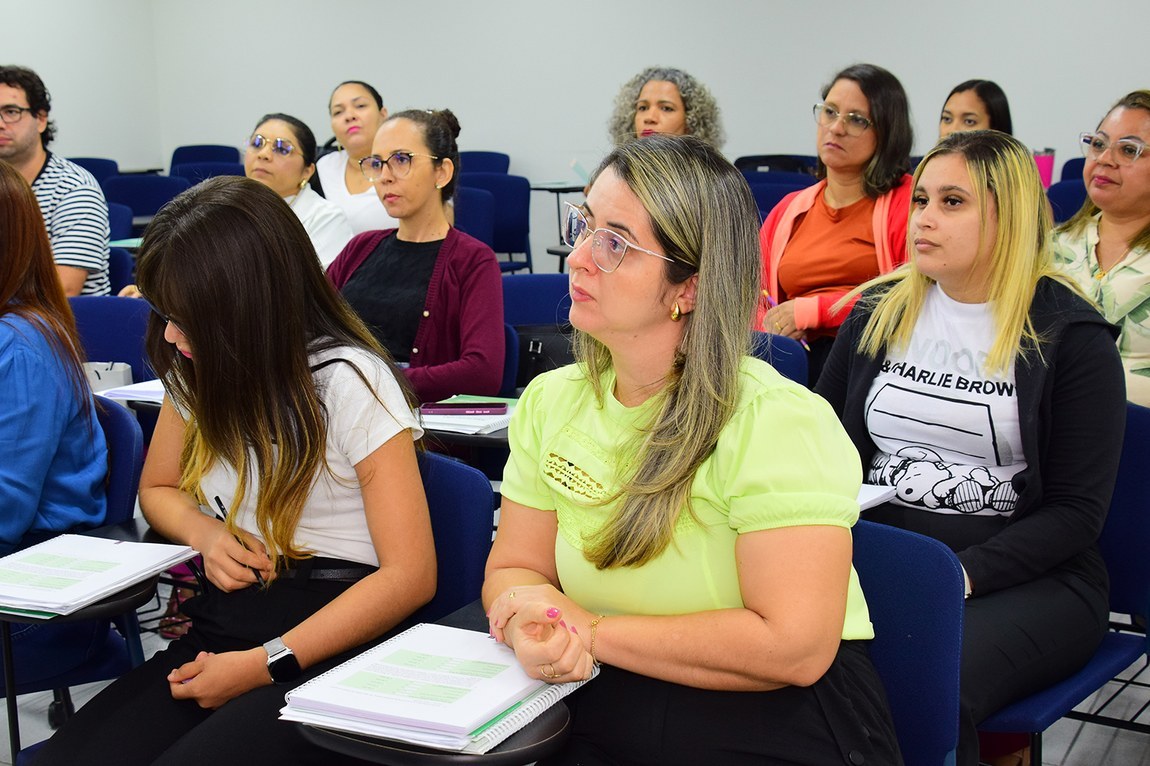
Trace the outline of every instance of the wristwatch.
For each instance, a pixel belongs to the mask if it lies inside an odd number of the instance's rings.
[[[285,645],[281,637],[277,637],[262,645],[268,656],[267,665],[269,673],[274,683],[279,684],[291,682],[299,677],[302,672],[300,665],[292,650]]]

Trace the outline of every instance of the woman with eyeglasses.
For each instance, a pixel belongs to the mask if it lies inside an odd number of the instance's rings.
[[[668,67],[649,67],[628,80],[620,89],[609,124],[609,132],[613,143],[617,146],[630,140],[655,134],[694,135],[720,149],[725,141],[719,108],[710,91],[698,80],[682,70]]]
[[[328,277],[401,365],[421,402],[435,401],[457,394],[496,395],[501,387],[505,351],[501,272],[491,247],[450,226],[444,206],[454,193],[460,156],[456,140],[461,128],[452,112],[445,110],[406,110],[387,119],[376,134],[372,153],[360,161],[361,174],[372,183],[385,208],[399,223],[398,228],[357,234],[328,270]]]
[[[1089,198],[1078,213],[1054,232],[1056,261],[1098,305],[1105,318],[1120,327],[1118,347],[1126,374],[1126,395],[1131,402],[1150,407],[1150,150],[1150,90],[1137,90],[1126,95],[1113,106],[1094,132],[1080,136],[1086,161],[1082,173]]]
[[[316,141],[310,128],[297,118],[281,113],[273,113],[262,117],[248,141],[244,159],[245,175],[269,187],[284,199],[300,219],[312,242],[321,263],[325,267],[331,263],[353,235],[347,216],[338,206],[322,197],[309,187],[308,183],[315,170]]]
[[[617,147],[603,162],[584,205],[566,219],[577,364],[542,374],[529,383],[512,420],[499,530],[489,558],[483,595],[494,637],[511,647],[528,675],[554,683],[586,679],[598,663],[601,673],[567,699],[574,719],[564,752],[540,764],[698,764],[702,763],[901,764],[881,684],[863,645],[874,634],[851,558],[851,527],[857,518],[860,474],[853,448],[827,404],[749,354],[749,331],[760,283],[755,203],[741,174],[712,147],[695,137],[654,136]]]
[[[0,403],[0,556],[63,531],[101,526],[106,514],[105,483],[109,454],[81,363],[82,353],[72,312],[56,270],[51,246],[37,200],[28,183],[12,165],[0,160]],[[22,681],[30,682],[57,675],[81,664],[106,643],[110,624],[107,619],[60,624],[12,624],[16,668]]]
[[[347,659],[390,631],[435,593],[435,549],[414,446],[422,432],[412,410],[414,403],[389,357],[326,280],[303,227],[277,194],[248,178],[222,177],[207,180],[176,198],[157,214],[144,235],[139,258],[139,284],[155,310],[145,338],[149,357],[167,392],[140,481],[140,505],[151,528],[167,539],[192,546],[203,554],[204,592],[184,605],[193,625],[188,633],[102,691],[56,732],[37,757],[42,764],[331,764],[331,753],[306,742],[295,725],[277,720],[285,692]]]
[[[939,138],[941,139],[954,132],[991,129],[1012,135],[1012,123],[1008,101],[1003,89],[992,81],[979,79],[972,79],[959,84],[949,93],[941,112],[939,124]]]
[[[371,184],[360,171],[360,162],[372,153],[372,145],[377,131],[388,116],[388,112],[378,91],[368,83],[352,80],[337,85],[329,100],[329,111],[332,127],[339,149],[320,158],[316,165],[323,196],[344,211],[355,234],[368,231],[393,228],[397,222],[380,203]]]
[[[1096,542],[1104,523],[1117,471],[1125,420],[1121,366],[1113,342],[1114,330],[1055,267],[1050,243],[1051,213],[1029,148],[998,131],[957,132],[940,141],[916,169],[910,222],[911,263],[858,289],[861,296],[841,329],[816,391],[832,404],[853,440],[869,483],[895,487],[895,499],[863,513],[864,518],[934,537],[955,550],[967,580],[961,663],[959,765],[973,766],[979,762],[977,723],[1008,704],[1068,677],[1088,662],[1108,628],[1108,579]]]
[[[878,275],[888,273],[906,260],[906,223],[910,200],[909,153],[913,139],[906,94],[898,78],[883,68],[869,64],[857,64],[840,71],[822,91],[822,101],[815,105],[819,183],[784,197],[767,216],[760,233],[764,273],[763,294],[754,328],[802,340],[809,349],[810,384],[814,385],[845,314],[834,306],[848,291]]]

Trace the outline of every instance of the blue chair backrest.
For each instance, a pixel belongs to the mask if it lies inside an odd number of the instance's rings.
[[[757,206],[764,218],[787,195],[805,188],[810,184],[778,183],[757,180],[749,184]]]
[[[493,250],[498,253],[529,253],[530,207],[530,182],[524,177],[500,173],[478,172],[459,175],[459,186],[484,189],[493,195],[495,205],[494,212]]]
[[[516,383],[518,375],[519,355],[519,338],[515,329],[509,324],[505,324],[505,361],[502,380],[499,395],[503,397],[511,397],[515,395]]]
[[[192,186],[186,178],[141,174],[139,175],[123,175],[113,176],[105,180],[102,186],[106,197],[109,201],[126,205],[132,210],[134,216],[154,215],[160,208],[176,196]]]
[[[507,154],[491,151],[459,151],[460,164],[458,172],[463,173],[482,172],[505,173],[509,171],[510,158]]]
[[[1060,174],[1060,181],[1065,181],[1074,180],[1083,181],[1084,157],[1075,157],[1067,160],[1062,166]]]
[[[144,300],[111,296],[76,296],[69,299],[87,361],[102,362],[126,362],[132,367],[133,382],[155,379],[155,374],[147,363],[144,348],[144,337],[149,319],[150,308]]]
[[[957,746],[959,713],[959,673],[961,654],[964,580],[957,557],[947,546],[931,538],[888,526],[859,520],[852,532],[854,539],[853,562],[863,589],[876,635],[869,645],[869,653],[885,688],[904,761],[917,766],[942,766]]]
[[[225,175],[241,176],[245,175],[244,165],[239,162],[223,162],[219,161],[209,162],[199,162],[183,163],[172,166],[170,176],[186,178],[193,186],[209,178]]]
[[[745,155],[736,159],[733,164],[741,171],[766,172],[784,172],[807,173],[813,178],[817,166],[818,158],[814,155],[782,154]]]
[[[504,321],[513,326],[552,324],[567,325],[571,303],[568,274],[522,274],[503,276],[503,291]]]
[[[798,341],[786,336],[754,331],[752,335],[752,352],[754,356],[772,365],[780,374],[804,386],[808,386],[808,360],[806,351]]]
[[[98,420],[104,432],[109,452],[109,471],[107,481],[107,511],[106,524],[116,524],[125,522],[133,518],[143,462],[143,437],[141,428],[132,412],[116,402],[97,395],[95,399]]]
[[[1064,180],[1052,184],[1046,192],[1051,205],[1055,223],[1061,223],[1070,219],[1082,206],[1086,200],[1087,194],[1084,182],[1080,180]]]
[[[119,174],[118,164],[115,160],[103,158],[89,157],[68,157],[70,161],[82,167],[90,173],[94,177],[97,182],[102,184],[103,180],[111,176]]]
[[[241,155],[239,149],[233,146],[206,144],[202,145],[187,145],[175,148],[168,168],[173,168],[178,165],[188,163],[211,162],[241,162]]]
[[[1150,408],[1127,402],[1126,429],[1115,487],[1105,525],[1099,539],[1099,546],[1110,576],[1110,608],[1113,612],[1146,617],[1150,604],[1150,462]]]
[[[747,180],[749,184],[761,183],[776,184],[789,184],[804,188],[817,182],[818,178],[811,174],[799,172],[775,171],[764,172],[752,170],[743,170],[742,173]]]
[[[439,454],[424,452],[418,456],[423,485],[429,508],[437,559],[437,588],[435,597],[417,612],[414,618],[418,621],[434,621],[478,599],[484,578],[484,570],[492,539],[493,511],[493,493],[489,480],[477,469]]]
[[[494,248],[494,235],[495,199],[491,193],[483,189],[469,187],[460,185],[455,190],[455,228]]]
[[[111,294],[115,295],[126,286],[134,282],[133,274],[135,265],[134,257],[126,250],[118,247],[111,247],[109,253],[109,278],[111,285]]]
[[[114,241],[131,238],[133,234],[132,223],[133,213],[130,207],[124,204],[109,201],[107,204],[109,213],[110,239]]]

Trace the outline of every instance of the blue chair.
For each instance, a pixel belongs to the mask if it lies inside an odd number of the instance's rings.
[[[1064,681],[1010,705],[981,723],[978,729],[989,732],[1026,732],[1030,734],[1032,764],[1042,764],[1042,732],[1060,718],[1065,717],[1150,734],[1150,724],[1139,723],[1101,714],[1101,710],[1130,684],[1119,681],[1120,687],[1095,713],[1073,711],[1076,707],[1137,661],[1144,659],[1143,670],[1147,667],[1150,645],[1144,626],[1150,607],[1150,513],[1147,508],[1150,486],[1150,410],[1128,402],[1126,430],[1117,479],[1106,522],[1099,539],[1099,546],[1110,577],[1110,613],[1128,616],[1127,622],[1113,622],[1099,649],[1083,669]],[[1134,627],[1134,617],[1141,617],[1143,628]]]
[[[144,346],[144,337],[151,312],[147,303],[140,299],[111,296],[76,296],[69,299],[87,361],[110,362],[124,362],[130,364],[134,383],[156,378],[147,362]]]
[[[491,151],[460,151],[459,156],[460,160],[459,173],[485,172],[498,173],[509,173],[510,156],[503,153]]]
[[[552,324],[567,325],[571,302],[568,276],[564,274],[510,274],[503,277],[503,291],[504,321],[513,326]]]
[[[418,455],[420,469],[429,509],[436,550],[438,583],[435,597],[412,617],[415,622],[434,621],[478,599],[484,579],[484,570],[492,539],[493,511],[493,493],[489,480],[477,469],[439,454],[424,452]]]
[[[762,155],[750,155],[737,158],[733,163],[739,171],[802,173],[814,177],[818,161],[817,156],[813,155],[785,154],[766,154]]]
[[[1062,223],[1070,219],[1083,205],[1088,197],[1084,181],[1080,180],[1062,180],[1051,185],[1047,190],[1047,195],[1051,205],[1055,223]]]
[[[959,677],[961,656],[964,580],[958,559],[948,547],[934,539],[885,525],[860,520],[852,530],[854,541],[853,563],[863,588],[875,633],[868,650],[886,691],[904,763],[920,766],[941,766],[954,763],[958,737],[959,705]]]
[[[752,335],[752,355],[769,363],[783,376],[804,386],[809,385],[807,353],[799,341],[786,336],[754,331]]]
[[[776,171],[765,172],[747,169],[741,172],[752,187],[756,183],[779,184],[788,184],[803,188],[812,185],[818,181],[816,177],[808,173],[798,172]]]
[[[132,221],[133,213],[129,206],[113,202],[107,202],[108,207],[110,230],[110,240],[115,241],[131,238],[133,236]]]
[[[500,262],[500,267],[503,272],[525,269],[533,271],[530,247],[530,182],[524,177],[502,173],[476,172],[459,175],[459,186],[483,189],[492,194],[495,202],[494,215],[493,250],[497,253],[507,253],[510,260]],[[517,253],[524,253],[524,260],[516,260],[512,257]]]
[[[757,180],[749,185],[761,215],[764,219],[781,200],[789,194],[807,188],[808,184],[800,185],[792,183],[776,183]]]
[[[502,380],[499,393],[500,397],[514,397],[517,383],[519,358],[519,338],[515,328],[505,322],[505,361]]]
[[[219,161],[209,162],[199,162],[183,163],[172,166],[170,175],[174,177],[181,177],[187,179],[191,185],[195,185],[209,178],[226,175],[241,176],[245,175],[244,165],[239,162],[223,162]]]
[[[494,249],[495,203],[494,196],[486,190],[464,186],[457,186],[455,194],[455,228],[481,241]]]
[[[203,145],[188,145],[177,147],[174,151],[169,165],[171,169],[180,164],[207,162],[229,162],[234,163],[242,161],[239,149],[233,146],[205,144]]]
[[[108,177],[119,174],[118,164],[115,160],[103,158],[89,157],[69,157],[68,160],[82,167],[90,173],[100,185]]]
[[[117,247],[111,247],[109,253],[109,278],[111,285],[111,294],[115,295],[126,286],[134,282],[134,276],[135,260],[127,250]]]
[[[1075,157],[1067,160],[1062,166],[1059,181],[1065,181],[1074,180],[1083,181],[1083,174],[1085,158],[1081,157]]]
[[[186,178],[141,174],[112,176],[104,181],[103,186],[104,194],[108,201],[125,205],[131,209],[134,217],[154,216],[161,207],[191,186]]]

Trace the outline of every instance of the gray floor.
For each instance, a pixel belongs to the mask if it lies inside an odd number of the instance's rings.
[[[1124,731],[1063,719],[1050,728],[1044,735],[1044,766],[1096,766],[1103,764],[1118,766],[1150,766],[1150,735]],[[52,699],[51,692],[20,696],[19,709],[21,740],[25,746],[49,737],[51,733],[47,723],[47,708]],[[1131,715],[1150,701],[1150,690],[1130,688],[1109,708],[1113,715]],[[101,689],[105,684],[91,684],[72,689],[73,700],[79,707]],[[143,640],[145,655],[149,656],[165,646],[166,642],[153,633],[145,633]],[[0,734],[0,764],[10,764],[8,728],[4,725]],[[1150,722],[1150,710],[1137,720]],[[1085,710],[1098,703],[1092,700],[1080,707]],[[1143,680],[1150,681],[1150,670],[1143,674]],[[1096,699],[1104,699],[1106,695],[1100,693]]]

